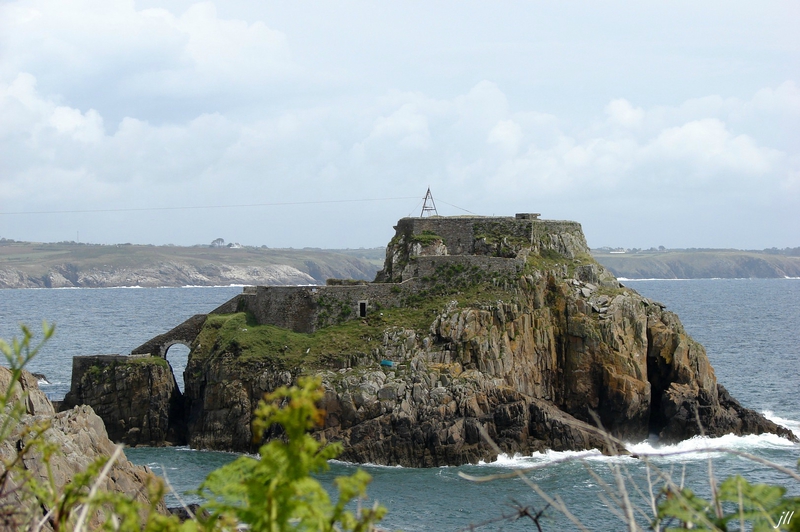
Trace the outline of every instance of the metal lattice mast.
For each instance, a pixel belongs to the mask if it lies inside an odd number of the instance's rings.
[[[438,217],[438,211],[437,211],[433,197],[429,186],[428,188],[425,197],[420,217],[424,217],[428,212],[428,216],[434,215]]]

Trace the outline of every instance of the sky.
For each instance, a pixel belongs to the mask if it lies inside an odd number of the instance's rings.
[[[417,1],[222,1],[25,0],[0,2],[0,237],[25,241],[194,245],[214,240],[269,247],[360,248],[386,245],[399,218],[419,215],[429,186],[440,215],[541,213],[542,218],[580,221],[591,247],[704,247],[754,249],[800,246],[800,4],[792,1],[531,2]]]

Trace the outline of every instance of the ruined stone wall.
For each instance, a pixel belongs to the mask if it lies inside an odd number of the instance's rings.
[[[504,239],[532,245],[535,252],[545,249],[551,249],[571,258],[577,254],[589,251],[580,224],[572,221],[525,219],[510,217],[434,217],[430,218],[402,218],[395,227],[397,233],[395,238],[402,237],[408,242],[412,236],[421,234],[426,230],[442,237],[449,255],[462,255],[485,254],[486,250],[480,246],[476,247],[476,241],[483,239],[490,241]]]
[[[238,310],[245,310],[253,314],[259,324],[268,324],[292,330],[296,332],[309,333],[313,332],[315,327],[317,307],[313,292],[320,288],[314,287],[292,287],[258,286],[254,297],[243,298],[244,307]]]
[[[483,218],[461,217],[434,217],[432,218],[402,218],[395,227],[398,235],[404,235],[408,237],[430,231],[442,237],[450,255],[468,255],[474,252],[474,242],[473,223]]]
[[[420,256],[412,259],[409,264],[415,279],[421,280],[435,277],[441,269],[459,265],[464,266],[467,272],[479,270],[483,273],[484,277],[503,276],[516,276],[521,273],[524,266],[524,259],[510,259],[497,257],[477,256]]]
[[[318,308],[315,325],[316,328],[327,326],[343,321],[361,318],[361,303],[365,303],[364,308],[367,315],[385,308],[400,306],[403,295],[412,287],[387,284],[371,284],[366,285],[322,287],[314,294]]]
[[[388,284],[364,284],[366,285],[311,287],[257,287],[254,297],[244,297],[239,299],[240,303],[238,310],[244,310],[253,314],[258,323],[272,325],[292,330],[296,332],[311,333],[321,327],[351,319],[357,319],[361,317],[360,303],[364,301],[366,313],[374,312],[382,308],[399,306],[404,292],[411,288]]]
[[[545,250],[553,251],[568,258],[574,258],[590,254],[590,250],[587,244],[580,224],[572,221],[540,220],[532,220],[531,251],[541,254]]]

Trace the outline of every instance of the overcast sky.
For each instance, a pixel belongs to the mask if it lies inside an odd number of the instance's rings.
[[[583,225],[590,247],[800,247],[800,5],[796,2],[509,2],[363,1],[327,2],[231,0],[204,3],[107,0],[27,0],[0,3],[0,236],[17,240],[196,245],[216,239],[272,247],[372,247],[386,244],[399,217],[418,215],[427,186],[431,186],[440,215],[541,213],[543,218],[577,220]]]

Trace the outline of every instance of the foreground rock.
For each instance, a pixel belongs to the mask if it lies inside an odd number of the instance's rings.
[[[262,435],[251,433],[252,413],[264,393],[295,381],[300,374],[321,375],[326,392],[322,405],[328,414],[317,435],[344,443],[344,460],[421,467],[491,460],[498,455],[489,438],[505,453],[603,448],[607,445],[595,426],[595,416],[613,436],[635,442],[655,433],[668,442],[704,433],[712,435],[772,432],[797,441],[792,433],[739,404],[719,385],[703,348],[687,335],[676,315],[624,286],[591,258],[579,223],[550,221],[523,214],[513,218],[450,218],[402,219],[387,249],[385,266],[373,284],[336,283],[325,287],[261,287],[249,289],[206,317],[196,317],[134,351],[163,357],[170,342],[191,343],[192,349],[184,376],[186,439],[195,448],[254,452]]]
[[[28,430],[37,425],[49,425],[42,437],[45,442],[52,445],[57,451],[45,461],[40,451],[35,449],[27,454],[22,467],[38,482],[47,483],[48,471],[52,474],[52,485],[58,493],[80,473],[86,470],[89,465],[100,457],[111,457],[116,447],[107,436],[103,422],[89,406],[82,406],[55,414],[52,404],[39,389],[33,376],[24,371],[15,399],[23,392],[27,393],[26,410],[20,422],[0,444],[0,456],[5,462],[16,456],[17,451],[25,446],[32,436]],[[99,487],[107,491],[122,493],[134,500],[149,506],[146,484],[157,479],[147,468],[134,465],[122,454],[114,463],[108,475]],[[19,485],[17,475],[11,475],[5,486],[3,506],[15,508],[18,512],[10,519],[32,516],[39,520],[49,508],[32,505],[24,490],[15,490]],[[10,373],[6,368],[0,367],[0,390],[5,391],[9,385]],[[91,517],[88,528],[96,530],[102,522],[103,516],[98,514]],[[160,502],[157,508],[161,513],[167,514],[166,507]]]

